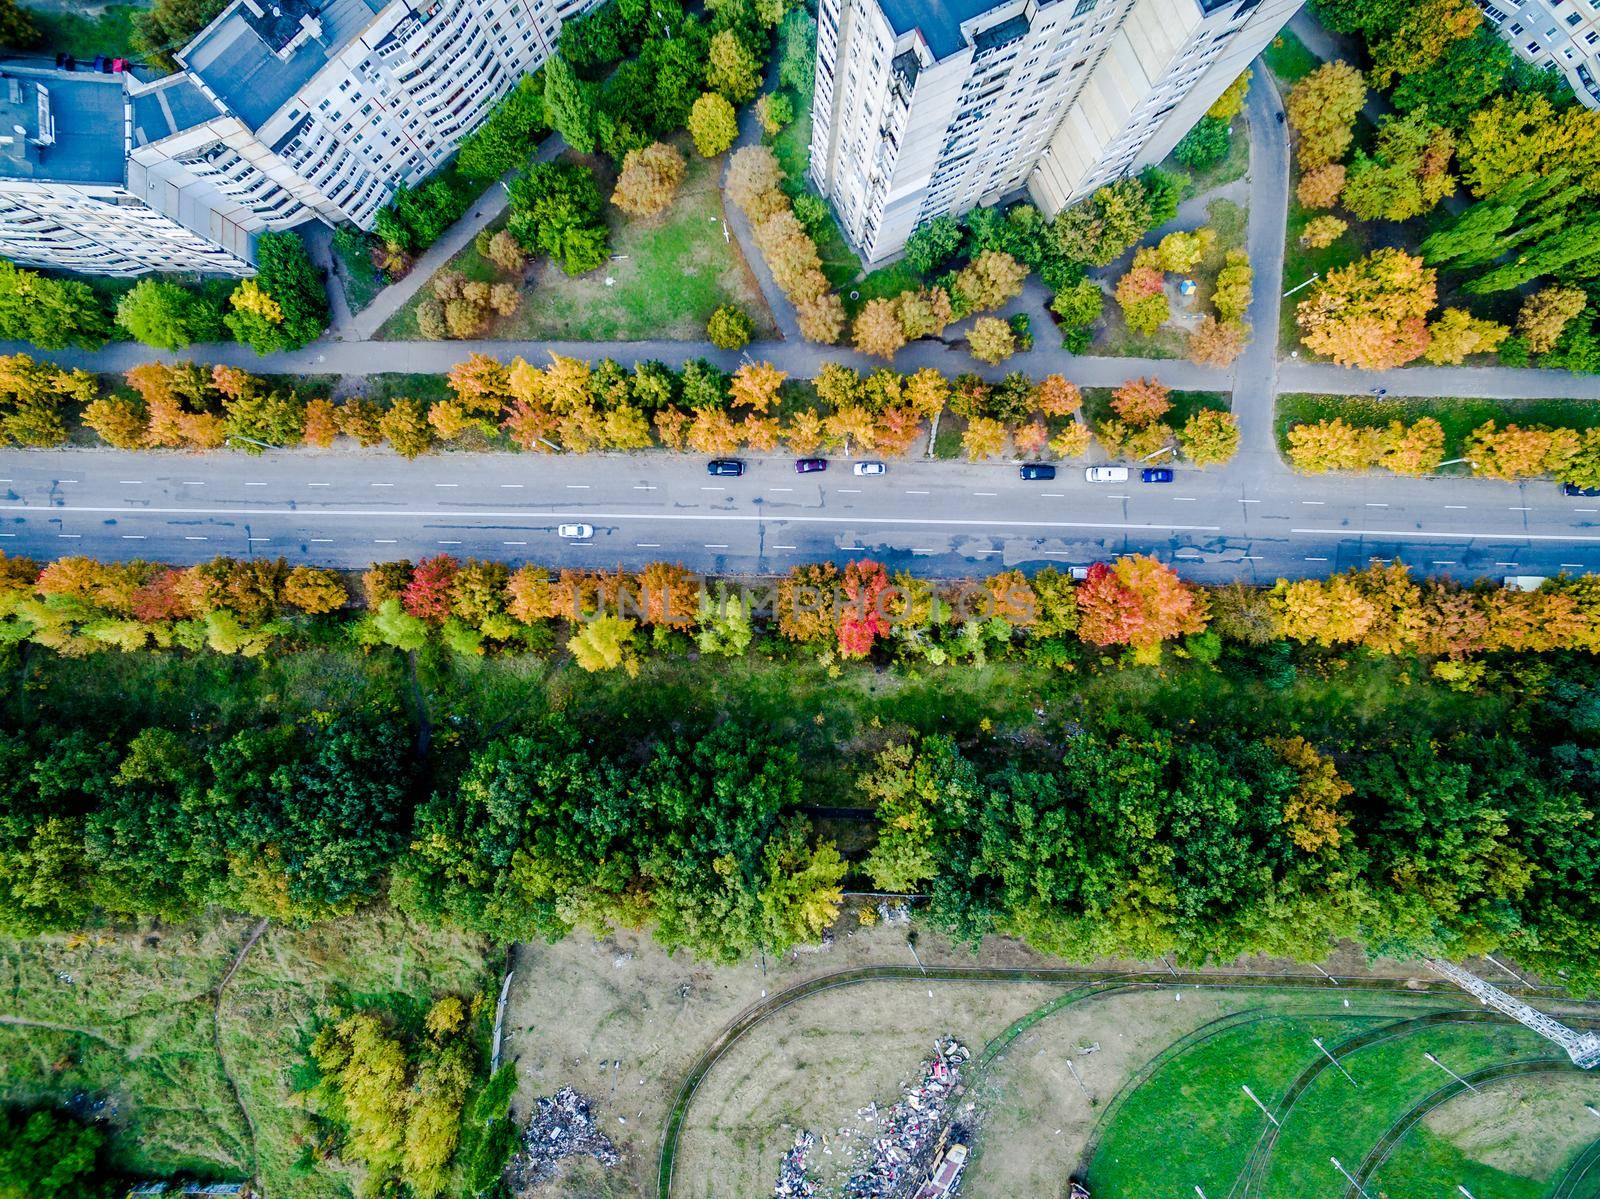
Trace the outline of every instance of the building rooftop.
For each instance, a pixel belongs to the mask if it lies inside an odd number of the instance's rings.
[[[961,31],[961,25],[985,13],[1008,4],[1010,0],[879,0],[881,8],[897,36],[918,29],[937,60],[944,60],[959,52],[968,43]]]
[[[154,87],[131,95],[134,146],[142,146],[195,126],[220,115],[220,111],[212,100],[203,93],[185,73],[180,72],[168,77]]]
[[[0,147],[0,177],[79,183],[122,184],[125,176],[125,96],[122,76],[2,63],[0,67],[0,138],[7,139]]]
[[[179,54],[180,61],[236,115],[254,130],[267,122],[293,95],[365,28],[387,0],[236,0]]]

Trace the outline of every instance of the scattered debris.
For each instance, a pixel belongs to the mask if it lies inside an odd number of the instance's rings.
[[[815,1144],[815,1136],[808,1131],[802,1131],[796,1135],[794,1144],[784,1155],[780,1163],[777,1182],[773,1191],[774,1199],[813,1199],[818,1193],[817,1182],[807,1166],[807,1156]]]
[[[862,1152],[860,1163],[842,1188],[843,1199],[891,1199],[917,1183],[925,1173],[947,1122],[947,1107],[960,1091],[961,1071],[970,1059],[970,1051],[953,1037],[946,1037],[938,1041],[918,1080],[903,1089],[901,1098],[881,1119],[881,1132]]]
[[[630,951],[626,951],[615,956],[613,960],[613,967],[616,969],[621,969],[633,961],[635,955]]]
[[[607,1167],[618,1164],[619,1155],[612,1141],[597,1128],[588,1100],[569,1086],[561,1089],[555,1095],[538,1099],[522,1138],[522,1145],[507,1168],[507,1180],[517,1191],[537,1185],[551,1177],[560,1161],[569,1156],[581,1154],[591,1156]]]
[[[1099,1051],[1101,1047],[1097,1041],[1087,1045],[1080,1045],[1076,1051],[1081,1055],[1090,1055]]]
[[[903,901],[892,904],[883,899],[877,906],[879,917],[886,925],[895,925],[910,924],[910,910],[908,905]]]

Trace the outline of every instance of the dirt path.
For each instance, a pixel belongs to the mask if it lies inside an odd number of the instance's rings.
[[[250,951],[265,932],[270,919],[263,917],[252,928],[213,992],[214,998],[211,1023],[213,1045],[221,1071],[231,1090],[245,1127],[249,1145],[251,1174],[256,1184],[258,1194],[265,1199],[266,1192],[260,1177],[259,1158],[255,1125],[237,1082],[229,1068],[222,1044],[220,1029],[220,1013],[225,990]]]
[[[10,1015],[0,1015],[0,1024],[38,1028],[46,1030],[80,1035],[99,1042],[120,1052],[125,1052],[125,1047],[100,1033],[83,1027]]]

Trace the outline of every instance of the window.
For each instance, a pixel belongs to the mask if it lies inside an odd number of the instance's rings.
[[[1073,12],[1074,18],[1082,16],[1091,11],[1095,8],[1096,0],[1079,0]]]
[[[1577,26],[1582,20],[1581,14],[1574,12],[1567,16],[1566,23],[1569,26]]]

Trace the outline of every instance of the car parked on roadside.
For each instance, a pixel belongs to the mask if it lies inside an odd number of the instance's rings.
[[[1085,468],[1085,480],[1090,483],[1120,483],[1128,481],[1130,477],[1129,468],[1121,466],[1098,465]]]
[[[742,460],[730,458],[712,459],[708,464],[708,474],[714,476],[740,477],[744,473],[745,465]]]
[[[585,523],[566,523],[558,525],[558,534],[561,538],[582,540],[592,538],[594,534],[594,529],[592,525]]]
[[[1171,468],[1161,467],[1149,467],[1141,469],[1141,482],[1149,484],[1156,483],[1172,483],[1174,479],[1174,472]]]
[[[1049,464],[1035,463],[1023,464],[1020,470],[1020,476],[1023,481],[1048,481],[1056,478],[1056,466]]]
[[[1600,497],[1600,487],[1583,487],[1570,482],[1563,485],[1564,495],[1576,497]]]
[[[854,464],[853,473],[857,476],[874,476],[886,474],[886,464],[881,461],[862,461]]]
[[[795,472],[801,474],[821,472],[827,470],[828,460],[823,458],[800,458],[795,461]]]

